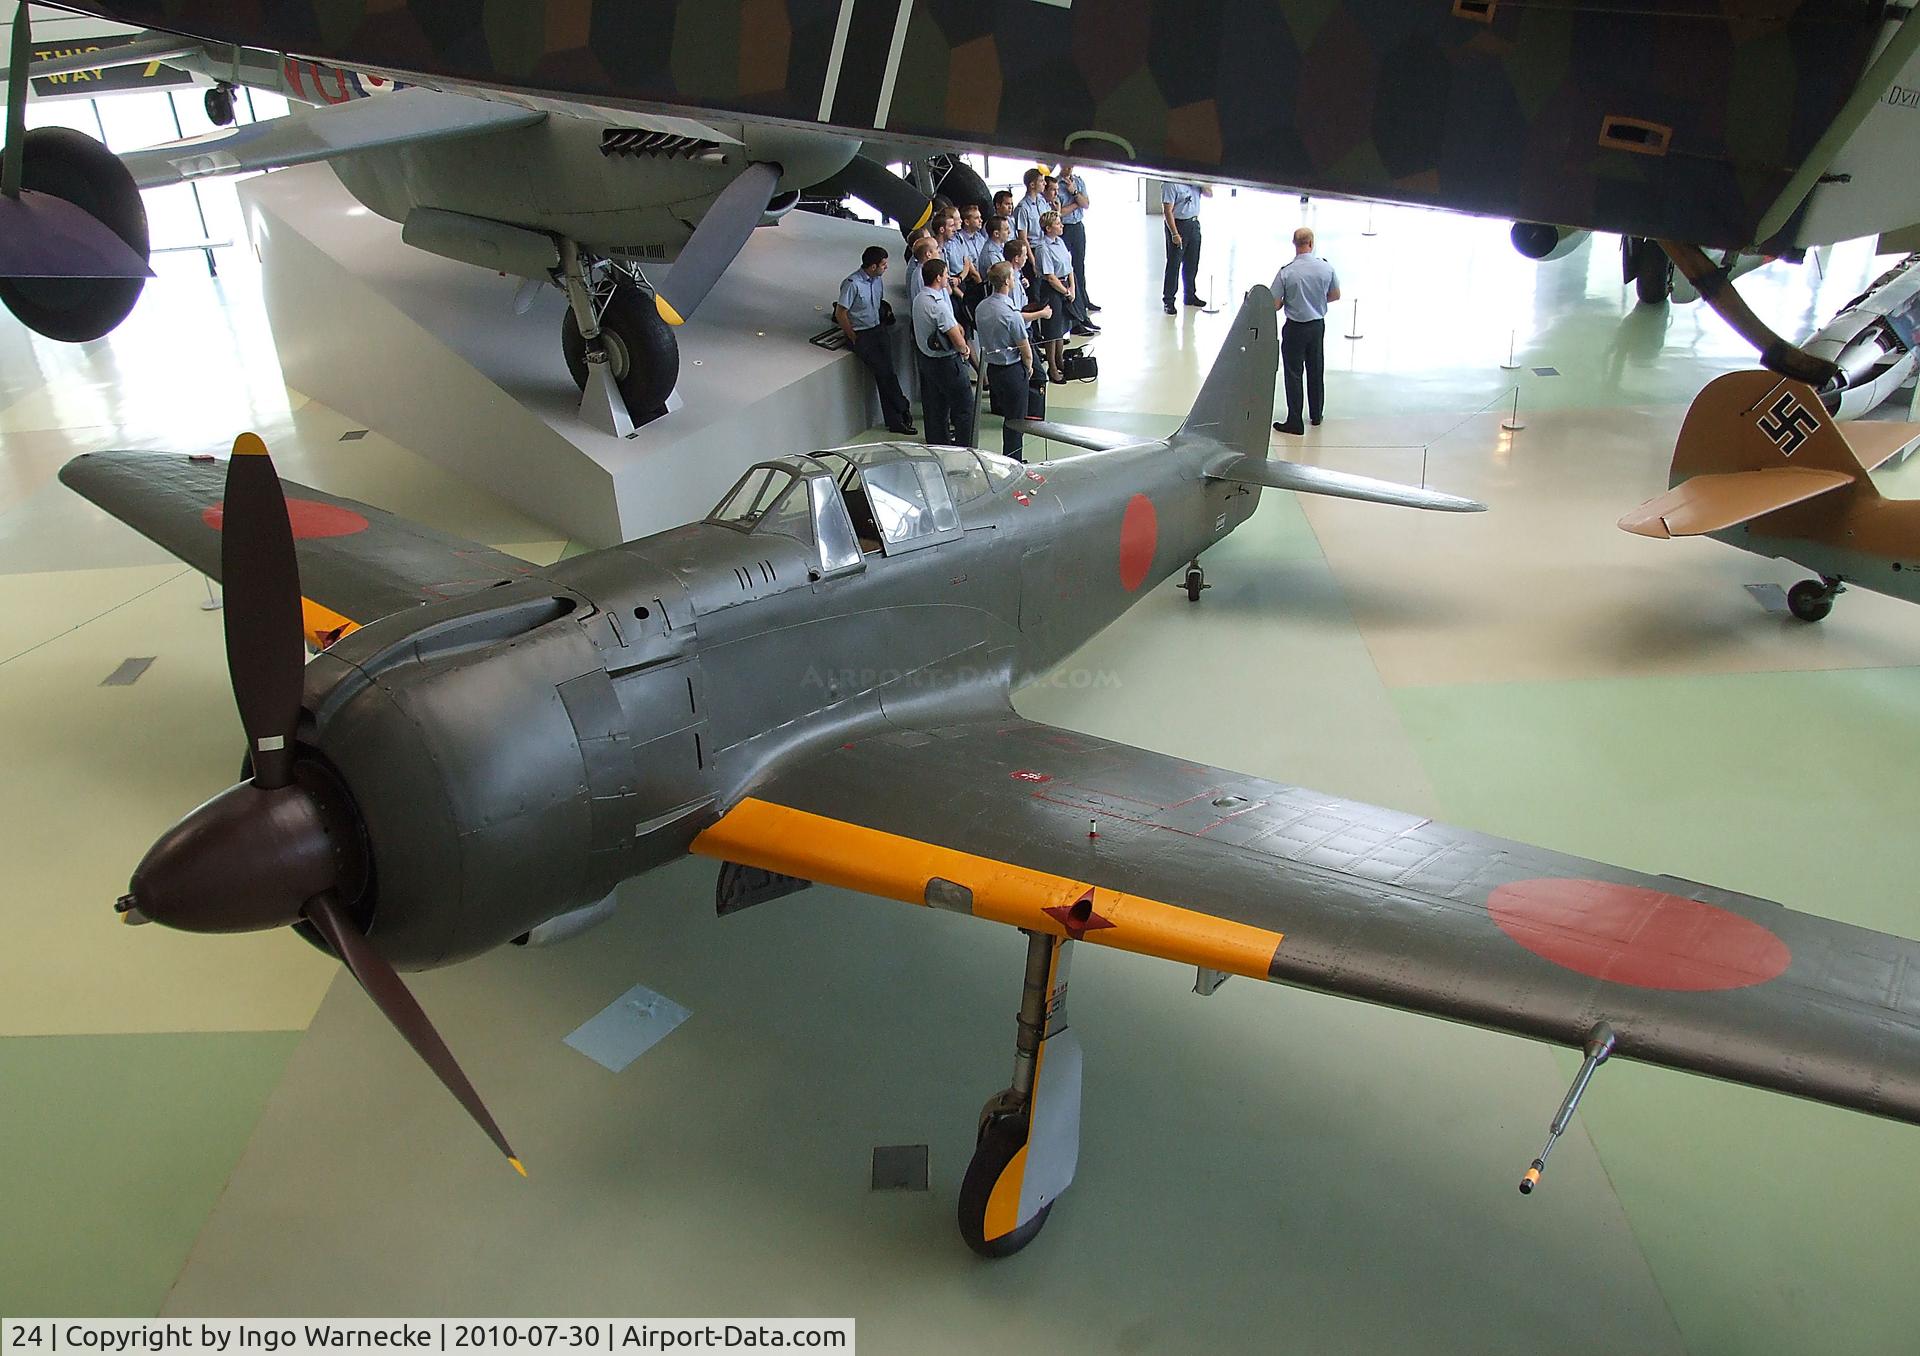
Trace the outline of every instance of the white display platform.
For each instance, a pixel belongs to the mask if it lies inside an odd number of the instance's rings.
[[[759,459],[839,444],[881,421],[872,379],[853,354],[822,349],[806,341],[829,326],[838,285],[875,242],[897,252],[899,235],[889,228],[795,212],[756,234],[693,318],[678,333],[682,356],[676,407],[623,441],[585,424],[559,349],[564,296],[544,288],[525,315],[512,308],[519,281],[404,246],[399,227],[358,205],[324,164],[266,174],[241,185],[240,198],[263,269],[263,295],[288,386],[352,417],[586,545],[607,545],[671,527],[709,510],[744,468]]]

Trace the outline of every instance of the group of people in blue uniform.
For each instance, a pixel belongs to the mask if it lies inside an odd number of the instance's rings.
[[[927,443],[969,445],[974,441],[974,372],[976,364],[1005,423],[1001,450],[1011,458],[1022,459],[1025,421],[1043,412],[1046,384],[1066,381],[1066,337],[1099,334],[1085,285],[1086,213],[1092,202],[1084,180],[1069,164],[1054,176],[1037,167],[1024,175],[1022,198],[1004,190],[993,199],[992,210],[935,199],[925,227],[908,236],[906,294]],[[833,317],[859,358],[873,372],[889,431],[918,437],[882,328],[893,317],[881,283],[889,265],[887,251],[876,245],[866,250],[861,268],[843,281]]]

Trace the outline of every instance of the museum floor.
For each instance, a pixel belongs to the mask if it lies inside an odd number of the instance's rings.
[[[531,1168],[515,1178],[337,969],[288,936],[205,939],[115,926],[110,906],[143,848],[174,817],[230,781],[242,746],[202,580],[53,481],[66,456],[98,447],[220,449],[244,427],[263,433],[286,474],[545,561],[568,545],[509,508],[282,385],[250,263],[231,250],[219,284],[179,257],[111,340],[70,350],[0,324],[0,831],[0,1314],[854,1314],[864,1351],[1910,1353],[1920,1326],[1920,1130],[1625,1063],[1604,1068],[1536,1196],[1516,1193],[1576,1060],[1509,1038],[1239,979],[1203,1000],[1176,966],[1082,947],[1071,1002],[1088,1059],[1081,1172],[1036,1244],[1012,1262],[981,1264],[958,1241],[952,1214],[979,1103],[1008,1077],[1022,951],[1012,932],[820,888],[717,921],[710,864],[688,861],[626,888],[623,913],[586,939],[420,976],[416,988]],[[1702,307],[1638,308],[1619,285],[1612,240],[1544,268],[1516,258],[1499,223],[1316,203],[1310,211],[1350,296],[1329,325],[1329,421],[1282,453],[1482,497],[1490,513],[1457,517],[1279,495],[1206,562],[1213,587],[1196,606],[1167,585],[1019,701],[1031,716],[1648,870],[1726,885],[1839,919],[1920,936],[1913,769],[1920,764],[1920,609],[1855,591],[1818,627],[1767,610],[1743,587],[1801,575],[1706,541],[1658,543],[1618,532],[1614,519],[1659,489],[1686,401],[1711,376],[1751,360]],[[1056,417],[1157,434],[1183,413],[1243,287],[1270,277],[1300,209],[1291,197],[1210,203],[1202,274],[1221,313],[1160,314],[1158,229],[1129,202],[1090,217],[1102,378],[1053,392]],[[564,1046],[561,1038],[636,983],[691,1008],[691,1020],[618,1076]],[[1815,272],[1775,266],[1742,285],[1769,320],[1799,335],[1853,296],[1872,264],[1857,247]],[[870,1192],[874,1145],[929,1144],[929,1192]],[[101,685],[125,658],[152,656],[137,683]],[[1920,469],[1878,476],[1891,493],[1920,494]],[[1517,379],[1523,431],[1501,430]]]

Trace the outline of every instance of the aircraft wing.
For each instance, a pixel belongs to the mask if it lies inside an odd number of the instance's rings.
[[[282,117],[217,130],[206,134],[121,155],[139,188],[150,188],[197,177],[275,168],[327,159],[350,152],[524,126],[546,118],[546,112],[511,103],[416,87],[377,97],[298,109]]]
[[[294,531],[308,636],[319,648],[344,632],[407,608],[458,596],[537,572],[526,560],[410,522],[384,510],[283,481]],[[212,457],[108,450],[76,457],[61,468],[60,479],[69,487],[199,571],[220,578],[220,520],[226,464]]]
[[[1764,469],[1694,476],[1622,517],[1617,525],[1629,532],[1656,538],[1711,534],[1852,483],[1856,478],[1840,471],[1808,467],[1777,467]]]
[[[779,873],[1224,972],[1324,991],[1579,1048],[1599,1022],[1614,1028],[1618,1055],[1920,1123],[1920,944],[1675,878],[1644,875],[1027,721],[1009,713],[997,720],[875,735],[808,758],[752,788],[693,843],[694,852]]]

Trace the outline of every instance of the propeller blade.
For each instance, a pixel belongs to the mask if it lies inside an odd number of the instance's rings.
[[[747,242],[778,186],[781,173],[779,165],[764,163],[751,164],[717,196],[672,265],[663,284],[656,289],[656,307],[670,325],[680,325],[694,312]]]
[[[250,432],[237,437],[228,469],[222,513],[221,570],[225,592],[224,627],[230,677],[253,762],[255,784],[268,790],[287,785],[291,775],[294,736],[302,696],[304,661],[301,596],[293,534],[282,488],[263,441]]]
[[[452,1093],[522,1177],[527,1175],[524,1167],[433,1025],[391,965],[367,941],[330,891],[313,897],[307,904],[304,912],[377,1006]]]
[[[932,200],[882,163],[864,155],[857,155],[829,182],[835,187],[866,203],[884,216],[896,221],[904,234],[924,227],[931,217]]]

